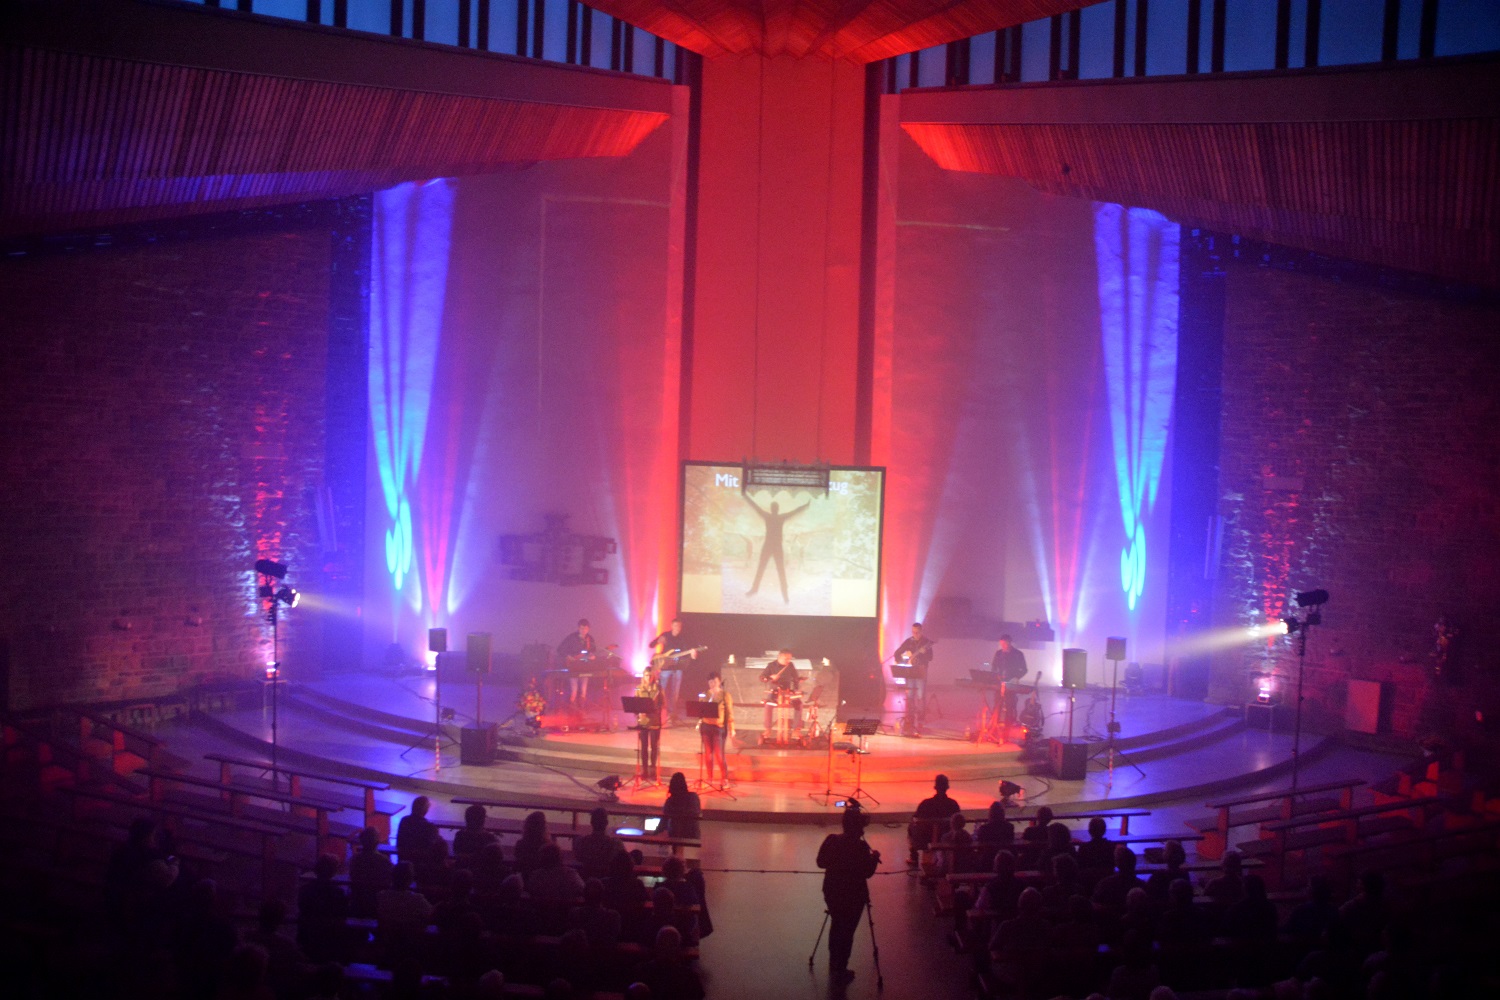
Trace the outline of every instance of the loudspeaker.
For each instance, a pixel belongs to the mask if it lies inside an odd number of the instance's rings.
[[[1063,651],[1063,668],[1062,683],[1064,688],[1084,688],[1087,684],[1087,654],[1085,649],[1067,648]]]
[[[1088,743],[1069,741],[1057,738],[1049,738],[1049,758],[1054,775],[1060,780],[1083,780],[1086,774],[1088,755]]]
[[[489,765],[495,762],[495,728],[491,725],[480,727],[464,727],[460,734],[461,764],[466,765]]]
[[[447,628],[430,628],[428,631],[428,648],[430,652],[441,653],[448,651],[447,637]]]
[[[491,657],[491,634],[487,632],[480,632],[467,634],[467,655],[466,666],[469,673],[476,676],[486,676],[490,675]]]
[[[1127,656],[1126,649],[1126,639],[1123,637],[1108,637],[1106,641],[1106,646],[1105,659],[1113,661],[1120,661],[1125,660]]]

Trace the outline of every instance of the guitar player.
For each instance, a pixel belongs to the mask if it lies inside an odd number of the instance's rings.
[[[669,624],[669,628],[655,637],[649,645],[655,648],[656,656],[661,659],[661,682],[668,718],[666,723],[668,727],[678,721],[679,697],[683,673],[681,659],[684,654],[696,660],[699,650],[685,634],[682,620],[674,617]]]

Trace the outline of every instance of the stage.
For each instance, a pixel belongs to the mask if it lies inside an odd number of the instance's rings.
[[[856,792],[880,819],[899,821],[929,792],[934,774],[949,774],[956,798],[977,815],[995,796],[998,780],[1011,781],[1023,789],[1014,804],[1131,809],[1176,801],[1201,803],[1209,796],[1285,783],[1293,738],[1288,724],[1263,729],[1239,709],[1151,694],[1115,696],[1119,732],[1112,769],[1106,734],[1110,708],[1109,689],[1089,688],[1073,693],[1073,740],[1084,743],[1089,757],[1084,780],[1059,780],[1052,772],[1045,740],[1068,735],[1068,691],[1043,688],[1039,697],[1045,713],[1044,737],[1030,746],[975,741],[981,693],[958,687],[936,687],[921,737],[900,736],[902,693],[889,694],[879,711],[844,709],[840,718],[879,717],[880,730],[865,741],[865,755],[829,749],[826,741],[812,750],[757,746],[758,731],[741,731],[727,754],[733,780],[726,791],[704,788],[704,810],[711,819],[827,822],[837,803]],[[475,685],[443,684],[441,710],[433,675],[379,676],[352,674],[283,686],[276,706],[278,754],[290,763],[391,782],[401,789],[441,798],[475,794],[520,795],[568,804],[600,802],[599,780],[614,776],[622,780],[621,801],[657,805],[665,798],[665,777],[678,770],[695,782],[699,775],[699,735],[685,722],[662,731],[661,784],[633,787],[637,739],[620,713],[614,731],[529,729],[516,714],[517,688],[486,683],[476,702]],[[183,735],[193,751],[269,752],[272,707],[268,697],[261,705],[196,715]],[[498,723],[497,758],[490,766],[461,764],[458,731],[476,716],[485,724]],[[1305,732],[1301,744],[1304,781],[1316,777],[1331,741]],[[454,716],[435,731],[434,720],[448,708]],[[851,743],[839,721],[834,745]],[[1371,767],[1383,774],[1390,762],[1376,760]]]

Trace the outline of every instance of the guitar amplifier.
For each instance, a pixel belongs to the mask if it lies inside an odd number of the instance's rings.
[[[494,725],[478,727],[463,727],[460,733],[460,756],[461,764],[467,766],[486,766],[494,763],[496,755],[496,737]]]
[[[1049,759],[1053,773],[1059,780],[1082,780],[1086,777],[1089,744],[1085,742],[1071,741],[1052,737],[1049,741]]]

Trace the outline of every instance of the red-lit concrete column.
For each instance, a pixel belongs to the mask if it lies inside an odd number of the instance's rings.
[[[859,284],[864,69],[850,62],[747,56],[706,59],[703,68],[694,321],[688,427],[690,457],[853,462]]]

